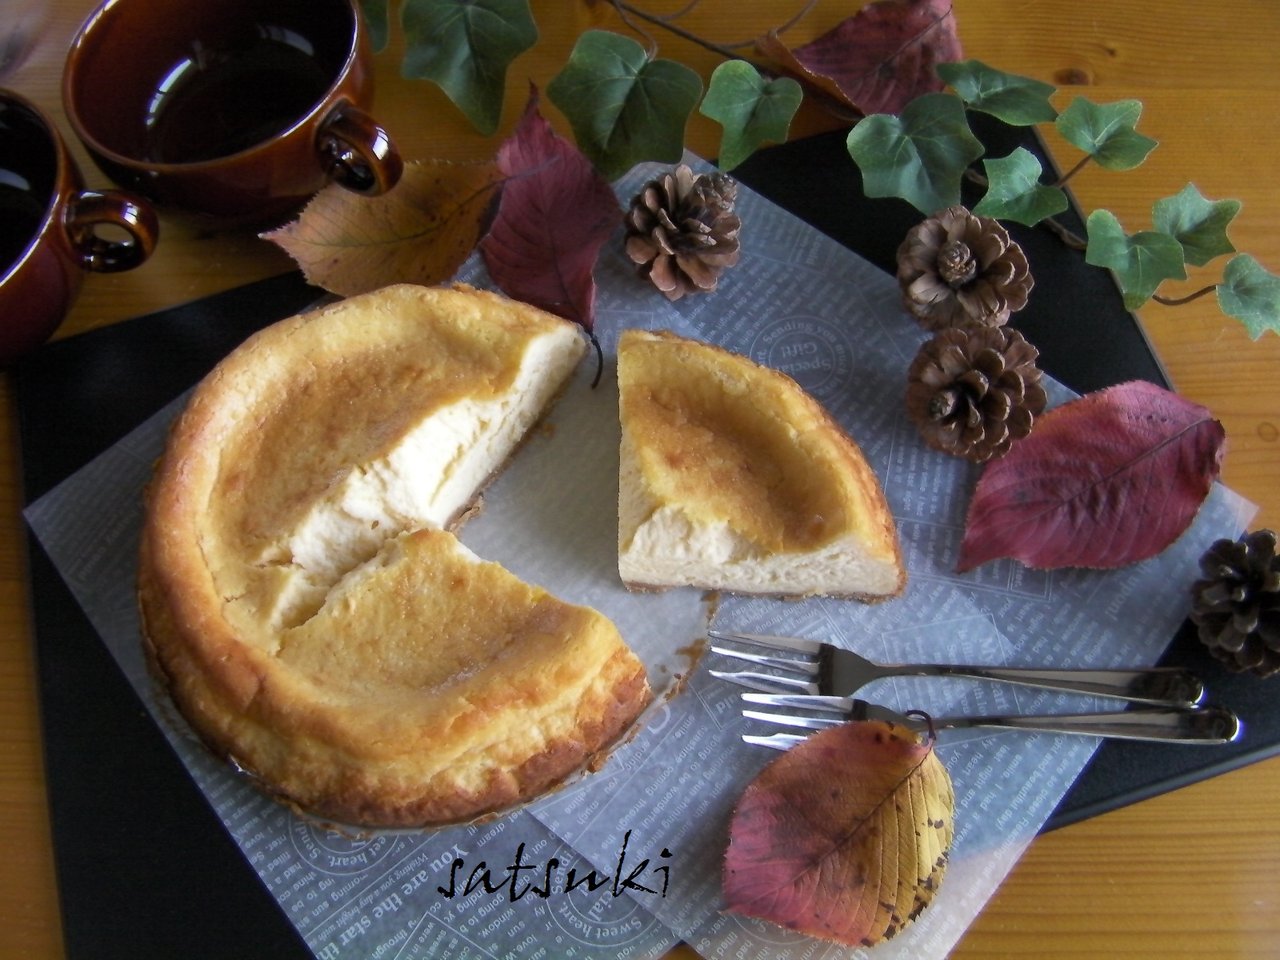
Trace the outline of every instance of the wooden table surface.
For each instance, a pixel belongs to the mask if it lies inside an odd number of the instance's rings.
[[[1236,246],[1280,273],[1280,56],[1280,5],[1271,0],[1161,0],[954,0],[965,55],[1061,86],[1059,107],[1078,92],[1098,102],[1135,97],[1146,105],[1139,129],[1162,144],[1142,168],[1124,174],[1089,168],[1073,185],[1084,209],[1110,208],[1131,232],[1149,225],[1151,203],[1193,181],[1208,198],[1240,198],[1244,208],[1230,231]],[[1273,759],[1051,833],[1038,839],[956,949],[956,958],[1259,958],[1280,956],[1280,759]],[[42,768],[41,739],[28,614],[13,389],[7,373],[0,383],[0,490],[4,515],[0,548],[0,956],[50,958],[63,955]],[[1226,427],[1230,445],[1223,472],[1226,483],[1261,506],[1254,526],[1280,527],[1280,337],[1270,334],[1255,342],[1209,298],[1178,308],[1147,306],[1139,316],[1179,393],[1209,407]],[[286,271],[293,266],[281,252],[250,235],[207,236],[166,219],[159,251],[145,267],[128,274],[91,277],[58,336],[66,336]],[[400,79],[394,47],[378,59],[378,114],[408,157],[477,158],[491,156],[499,139],[479,137],[431,84]],[[574,36],[588,25],[622,28],[606,4],[575,0],[547,0],[533,4],[543,39],[512,70],[502,133],[515,121],[529,78],[544,86],[562,63]],[[93,5],[89,0],[33,0],[47,17],[39,43],[25,64],[0,82],[37,100],[64,123],[58,93],[62,58],[73,31]],[[706,0],[684,21],[701,36],[729,44],[761,33],[801,6],[760,0]],[[796,43],[824,31],[860,4],[822,2],[787,36]],[[707,77],[720,58],[687,42],[659,33],[660,55],[687,63]],[[693,149],[714,156],[717,134],[709,122],[695,116],[688,132]],[[793,136],[831,127],[828,120],[806,110],[793,126]],[[647,9],[666,13],[684,6],[683,0],[655,0]],[[74,144],[91,184],[107,184]],[[558,112],[544,101],[546,115],[566,131]],[[3,17],[25,2],[8,0]],[[1200,270],[1182,289],[1199,287]]]

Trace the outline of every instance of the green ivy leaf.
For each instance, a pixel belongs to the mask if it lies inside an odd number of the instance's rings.
[[[1235,252],[1235,248],[1226,235],[1226,228],[1240,210],[1241,204],[1238,200],[1208,201],[1194,185],[1189,183],[1177,195],[1157,201],[1153,208],[1153,224],[1156,230],[1173,236],[1182,244],[1186,261],[1194,265],[1203,266],[1219,255]]]
[[[1100,105],[1078,96],[1058,117],[1055,126],[1066,140],[1092,157],[1099,165],[1111,170],[1128,170],[1140,165],[1157,145],[1157,141],[1136,132],[1135,128],[1141,114],[1142,104],[1137,100],[1126,100]]]
[[[1133,310],[1143,305],[1165,279],[1185,279],[1186,273],[1181,244],[1169,235],[1153,231],[1145,231],[1130,235],[1126,234],[1117,218],[1109,211],[1099,209],[1090,214],[1087,221],[1088,238],[1085,258],[1087,263],[1113,270],[1119,282],[1126,308]]]
[[[736,167],[766,142],[781,142],[786,140],[790,124],[803,99],[803,91],[799,83],[786,76],[767,82],[755,67],[742,60],[729,60],[717,67],[711,76],[707,93],[698,111],[723,126],[718,159],[719,166],[727,170]]]
[[[683,157],[684,127],[702,93],[702,82],[695,72],[674,61],[659,59],[650,61],[639,43],[610,31],[588,30],[580,36],[565,66],[547,87],[547,96],[569,121],[578,146],[606,179],[616,179],[637,163],[648,160],[672,163]]]
[[[389,31],[388,0],[360,0],[360,6],[369,32],[372,50],[376,53],[383,51],[389,43]]]
[[[1027,149],[1019,147],[1006,157],[984,159],[984,167],[989,184],[988,192],[973,209],[973,213],[997,219],[1006,219],[1031,226],[1048,217],[1061,213],[1068,208],[1068,198],[1061,188],[1040,183],[1043,171],[1039,160]]]
[[[496,131],[501,118],[506,72],[512,60],[535,44],[539,36],[527,0],[406,0],[400,14],[407,44],[401,70],[406,77],[435,81],[478,131],[488,136]]]
[[[1240,254],[1229,261],[1217,289],[1219,305],[1224,313],[1242,322],[1255,340],[1268,330],[1280,334],[1280,278],[1268,272],[1249,254]]]
[[[984,153],[983,146],[970,131],[961,99],[951,94],[930,93],[914,98],[898,116],[877,114],[866,117],[854,126],[847,138],[848,152],[861,169],[865,194],[870,197],[901,197],[927,215],[960,202],[960,186],[964,172],[971,163]]]
[[[1025,126],[1054,121],[1058,113],[1049,101],[1056,88],[1049,84],[998,70],[974,59],[964,61],[939,63],[935,66],[938,75],[953,88],[970,109],[990,114],[1011,125]]]

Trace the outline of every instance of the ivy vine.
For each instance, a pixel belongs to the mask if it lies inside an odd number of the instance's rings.
[[[1213,293],[1223,313],[1240,321],[1255,340],[1268,330],[1280,333],[1280,278],[1232,245],[1226,230],[1241,209],[1238,201],[1206,199],[1193,184],[1153,205],[1150,228],[1129,233],[1114,214],[1102,208],[1088,213],[1085,238],[1073,235],[1054,219],[1069,207],[1065,185],[1090,163],[1115,171],[1139,167],[1159,144],[1137,130],[1143,107],[1137,99],[1098,104],[1080,96],[1059,112],[1054,106],[1055,86],[1005,72],[973,59],[936,62],[936,74],[919,79],[923,88],[893,112],[864,112],[843,92],[840,74],[828,75],[782,45],[777,36],[807,15],[815,3],[810,0],[762,43],[719,44],[697,36],[678,22],[700,3],[695,0],[673,13],[660,17],[623,0],[608,1],[640,40],[607,30],[585,30],[546,91],[548,99],[566,116],[578,147],[604,177],[614,180],[640,161],[675,163],[682,157],[687,122],[695,109],[721,126],[719,165],[731,170],[764,145],[784,141],[803,98],[810,97],[845,114],[852,124],[846,146],[869,197],[899,197],[927,215],[960,202],[961,183],[967,179],[986,188],[974,214],[1054,229],[1068,245],[1083,250],[1086,263],[1111,270],[1131,311],[1151,301],[1175,306]],[[508,67],[539,38],[528,0],[401,0],[398,16],[405,40],[402,74],[435,82],[481,134],[492,135],[499,125]],[[989,157],[968,124],[969,112],[986,113],[1011,126],[1051,125],[1082,156],[1062,177],[1048,177],[1033,153],[1019,147],[1005,157]],[[659,45],[648,27],[660,28],[724,57],[706,84],[690,67],[659,56]],[[911,42],[942,31],[954,15],[945,0],[908,0],[895,6],[915,21],[901,29],[918,31]],[[856,46],[859,17],[897,15],[873,3],[808,46],[819,49],[823,60]],[[1189,295],[1173,297],[1158,292],[1166,281],[1185,280],[1188,265],[1203,266],[1227,256],[1219,280]],[[361,0],[377,49],[386,48],[391,28],[388,0]],[[752,46],[783,53],[780,66],[759,63],[737,51]],[[934,52],[943,58],[952,49],[942,44]]]

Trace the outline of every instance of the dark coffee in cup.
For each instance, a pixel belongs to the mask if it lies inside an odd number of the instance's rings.
[[[120,191],[92,191],[84,189],[80,172],[52,122],[35,104],[14,92],[0,89],[0,363],[13,360],[41,343],[54,332],[77,295],[87,271],[107,272],[131,269],[143,263],[153,251],[159,232],[154,212],[140,199]]]
[[[178,62],[166,77],[169,81],[149,105],[140,153],[159,163],[193,163],[238,153],[281,134],[320,102],[341,66],[341,52],[318,50],[306,39],[288,30],[254,23],[243,40],[215,49],[202,48]]]
[[[96,163],[116,182],[164,206],[222,225],[265,225],[291,214],[331,179],[356,192],[378,194],[396,184],[403,165],[387,134],[367,113],[372,101],[372,56],[357,0],[108,0],[85,22],[70,48],[63,78],[63,98],[69,120]]]
[[[16,109],[0,109],[0,276],[5,275],[31,244],[39,231],[47,207],[53,194],[57,157],[54,145],[40,128],[37,118],[27,110]]]

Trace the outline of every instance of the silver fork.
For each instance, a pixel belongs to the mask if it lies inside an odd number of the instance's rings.
[[[757,634],[707,631],[711,641],[730,641],[771,651],[767,653],[754,653],[712,642],[711,650],[718,654],[789,673],[710,671],[714,676],[765,692],[793,692],[818,695],[850,696],[869,682],[886,677],[919,676],[976,678],[1077,693],[1116,698],[1135,703],[1190,706],[1200,703],[1205,695],[1202,681],[1186,671],[1170,667],[1131,669],[1040,669],[952,664],[881,664],[825,642],[810,639]]]
[[[879,720],[905,726],[920,733],[933,729],[991,727],[1125,739],[1191,744],[1220,744],[1239,740],[1244,728],[1234,713],[1221,707],[1160,707],[1138,706],[1122,711],[1052,715],[991,715],[932,717],[916,713],[903,714],[854,698],[829,696],[747,693],[742,695],[744,702],[766,706],[814,711],[817,716],[742,710],[745,718],[811,731],[818,730],[852,720]],[[784,750],[803,740],[809,734],[775,733],[767,736],[743,734],[744,742]]]

